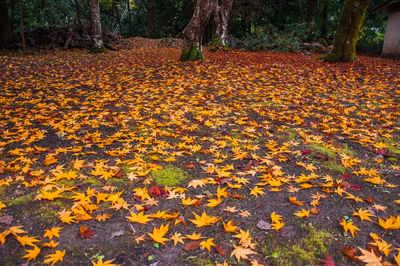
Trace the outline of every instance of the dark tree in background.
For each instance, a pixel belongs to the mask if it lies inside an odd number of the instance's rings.
[[[8,13],[8,8],[6,2],[6,0],[0,0],[0,42],[7,42],[11,40],[12,38],[12,25],[9,18]]]
[[[217,0],[197,0],[196,6],[192,17],[188,24],[185,28],[182,33],[183,41],[183,46],[181,56],[181,61],[194,60],[199,60],[204,58],[202,51],[202,38],[209,19],[217,4]]]
[[[364,21],[366,11],[368,7],[370,0],[345,0],[336,34],[333,50],[325,56],[321,58],[326,61],[333,62],[339,61],[348,62],[354,61],[356,58],[356,47],[357,41],[359,37],[360,30]]]

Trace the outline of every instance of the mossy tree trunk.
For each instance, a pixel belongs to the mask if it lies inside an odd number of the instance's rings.
[[[12,27],[8,14],[8,8],[5,0],[0,0],[0,43],[3,42],[9,42],[12,38]]]
[[[231,10],[232,10],[233,0],[222,0],[222,1],[221,5],[217,5],[215,6],[214,17],[214,32],[213,37],[214,41],[216,39],[220,40],[223,45],[227,45],[228,43],[228,23]]]
[[[335,62],[339,61],[344,62],[353,62],[356,58],[356,45],[359,35],[360,30],[364,21],[365,13],[368,6],[370,0],[345,0],[344,5],[342,10],[338,27],[335,38],[333,50],[329,53],[321,58],[324,60],[331,62]]]
[[[104,46],[102,38],[102,30],[100,17],[100,13],[99,0],[90,0],[90,6],[91,26],[91,35],[93,42],[93,46],[96,52],[100,52],[100,51],[104,50]]]
[[[181,56],[181,61],[191,60],[191,61],[204,59],[202,51],[202,37],[208,21],[217,4],[217,0],[197,0],[196,6],[192,17],[188,24],[185,28],[182,33],[183,41],[183,46]]]

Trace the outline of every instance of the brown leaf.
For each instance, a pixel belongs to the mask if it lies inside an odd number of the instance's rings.
[[[78,233],[79,234],[81,238],[90,239],[91,239],[91,235],[95,235],[96,233],[96,232],[90,229],[90,227],[82,225],[81,224],[80,229]]]
[[[196,166],[191,162],[187,162],[189,163],[186,163],[185,167],[186,165],[186,168],[191,169],[196,169]]]
[[[238,199],[242,199],[246,197],[238,193],[234,193],[236,194],[232,194],[232,197]]]
[[[7,224],[5,225],[10,225],[13,221],[14,217],[13,219],[13,216],[11,216],[6,214],[6,215],[1,216],[0,219],[0,223]]]
[[[219,244],[221,245],[216,245],[214,246],[219,255],[224,256],[226,256],[226,252],[228,251],[222,248],[222,243]]]
[[[324,266],[335,266],[335,262],[331,256],[327,254],[325,254],[326,258],[325,260],[321,261],[321,264],[322,262]]]
[[[358,250],[352,247],[348,246],[343,246],[343,251],[342,251],[344,255],[348,257],[354,261],[361,262],[361,260],[357,258],[356,252],[357,254]]]
[[[199,246],[200,245],[200,241],[194,241],[187,243],[184,247],[184,249],[187,251],[192,251],[196,250]]]

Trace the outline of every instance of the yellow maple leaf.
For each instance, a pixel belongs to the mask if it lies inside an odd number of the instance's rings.
[[[257,186],[256,186],[251,190],[250,195],[253,195],[258,198],[258,195],[262,195],[265,194],[265,193],[262,188],[261,188]]]
[[[92,261],[91,260],[92,266],[117,266],[121,264],[112,264],[112,263],[115,259],[110,260],[106,261],[104,261],[104,263],[102,258],[99,258],[97,262]]]
[[[51,241],[47,243],[43,243],[42,245],[43,247],[56,248],[59,244],[59,242],[54,242],[52,239]]]
[[[354,233],[357,234],[357,232],[355,232],[360,230],[357,226],[353,225],[353,222],[348,222],[344,219],[341,220],[343,221],[339,224],[342,225],[346,233],[347,233],[349,230],[351,234],[354,238]]]
[[[227,221],[229,222],[225,224],[223,221],[222,221],[224,228],[226,232],[236,232],[238,227],[239,226],[235,226],[234,223],[234,221],[233,220],[229,220],[231,221]]]
[[[60,250],[56,250],[55,253],[45,256],[45,258],[48,258],[42,263],[54,265],[57,262],[62,261],[65,254],[65,250],[61,251]]]
[[[374,217],[376,215],[371,214],[369,210],[363,210],[361,207],[358,211],[353,213],[353,216],[358,216],[361,220],[362,221],[367,220],[372,222],[372,219],[371,221],[370,217]]]
[[[22,235],[24,236],[16,236],[17,241],[23,246],[27,245],[31,246],[35,246],[36,245],[32,243],[39,242],[41,241],[39,240],[35,237],[30,237],[26,235]]]
[[[60,236],[59,234],[61,230],[64,227],[54,227],[49,230],[46,229],[44,234],[43,237],[48,237],[50,241],[53,237],[55,237],[59,238]]]
[[[191,240],[198,240],[204,238],[206,238],[201,235],[202,234],[196,234],[194,231],[194,233],[190,235],[186,235],[185,237]]]
[[[197,199],[191,199],[189,196],[186,200],[186,198],[181,198],[181,204],[183,205],[190,206],[198,203],[200,201]]]
[[[24,230],[20,228],[23,228],[23,226],[14,226],[9,228],[5,231],[7,231],[7,235],[11,233],[12,234],[16,237],[19,233],[20,234],[28,233]]]
[[[222,189],[220,189],[220,186],[218,186],[216,195],[219,200],[222,197],[228,198],[229,193],[226,191],[227,187],[225,187]]]
[[[222,201],[219,197],[218,199],[212,199],[208,200],[209,203],[204,206],[206,206],[212,208],[213,208],[219,205]]]
[[[136,214],[132,212],[130,212],[130,216],[126,216],[126,217],[129,221],[138,223],[143,224],[145,224],[153,219],[150,218],[150,215],[144,215],[144,213],[142,210],[140,213]]]
[[[238,262],[240,262],[240,259],[248,259],[248,256],[246,255],[257,254],[253,250],[239,246],[234,245],[234,250],[232,251],[230,257],[235,256]]]
[[[197,187],[201,187],[205,186],[205,183],[201,180],[200,180],[196,179],[198,180],[193,180],[188,183],[187,187],[192,187],[196,189]]]
[[[195,223],[196,227],[201,227],[211,225],[215,223],[219,220],[219,218],[214,216],[208,216],[204,210],[201,216],[200,216],[195,213],[193,213],[196,219],[188,220],[191,221],[194,225]]]
[[[41,250],[36,246],[34,244],[33,249],[28,250],[24,250],[28,253],[21,258],[23,258],[27,259],[29,261],[36,259],[36,258],[39,254]]]
[[[155,227],[154,226],[153,233],[148,233],[148,234],[155,242],[160,243],[166,245],[165,242],[169,240],[168,238],[164,238],[165,234],[168,232],[169,226],[169,222],[165,227],[162,223],[159,229]]]
[[[375,253],[372,251],[370,252],[361,248],[359,248],[362,254],[361,256],[356,256],[356,258],[367,264],[365,265],[367,266],[378,266],[382,265],[382,257],[377,257]]]
[[[206,240],[201,242],[200,245],[201,245],[201,249],[204,250],[206,248],[210,253],[211,246],[215,246],[216,245],[212,242],[214,239],[215,238],[210,238]]]
[[[184,244],[182,235],[180,234],[182,233],[175,232],[175,233],[170,239],[174,241],[174,245],[175,247],[177,243],[181,243]]]
[[[310,216],[310,212],[309,210],[301,209],[301,211],[298,211],[294,213],[294,215],[301,218],[305,217],[309,217]]]

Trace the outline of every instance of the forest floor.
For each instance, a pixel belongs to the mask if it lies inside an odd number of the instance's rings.
[[[176,48],[142,49],[124,50],[95,55],[82,51],[56,51],[25,56],[8,54],[0,55],[0,265],[55,263],[66,265],[111,265],[160,265],[354,265],[368,263],[400,264],[400,66],[398,61],[361,56],[356,63],[323,63],[314,55],[235,51],[205,54],[206,61],[179,63],[180,50]]]

